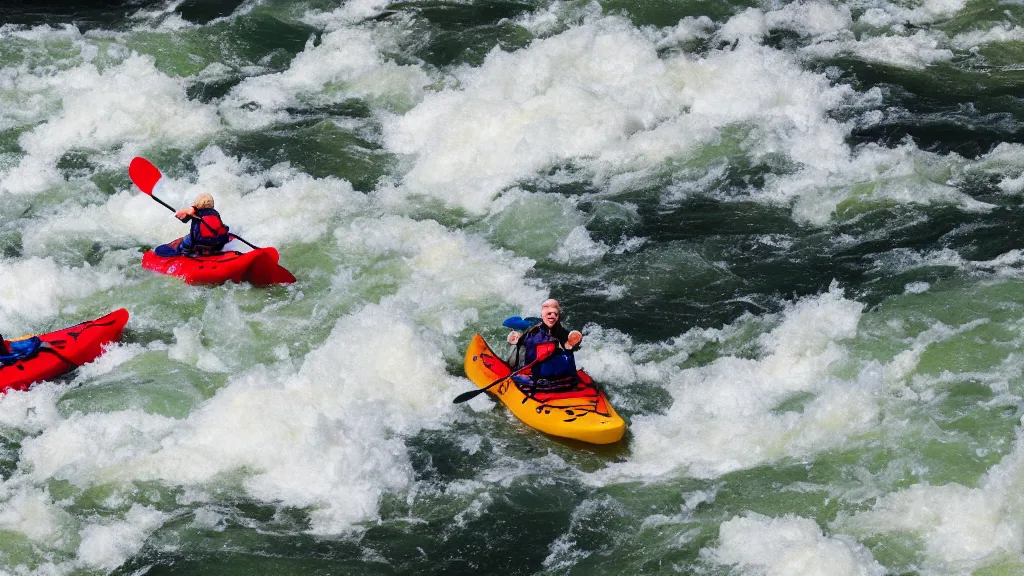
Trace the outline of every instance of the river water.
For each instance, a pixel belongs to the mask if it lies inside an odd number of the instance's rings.
[[[1011,0],[649,0],[561,1],[112,0],[97,3],[49,2],[0,10],[0,333],[44,333],[124,306],[133,314],[123,339],[97,361],[64,378],[0,397],[0,574],[669,574],[746,575],[1019,574],[1024,571],[1023,335],[1024,36],[1022,3]],[[456,406],[450,400],[473,386],[461,370],[465,347],[476,332],[503,351],[504,317],[536,314],[547,296],[561,300],[567,325],[586,334],[576,361],[601,385],[630,428],[620,444],[598,447],[551,438],[528,428],[486,395]],[[148,157],[165,173],[157,195],[178,207],[207,190],[232,230],[253,243],[278,247],[295,285],[194,287],[140,268],[141,252],[183,234],[185,227],[131,184],[125,168],[134,156]]]

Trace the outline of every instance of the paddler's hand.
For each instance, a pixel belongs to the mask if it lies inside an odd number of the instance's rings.
[[[518,331],[513,331],[509,333],[507,340],[510,345],[516,345],[521,335]]]
[[[189,217],[193,217],[195,214],[195,206],[189,206],[188,208],[182,209],[175,213],[175,217],[183,222],[187,221]]]
[[[571,350],[575,348],[579,344],[582,339],[582,333],[576,330],[572,330],[569,334],[567,338],[566,345],[566,350]]]

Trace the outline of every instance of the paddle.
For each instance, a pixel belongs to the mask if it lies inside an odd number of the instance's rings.
[[[158,182],[162,177],[161,172],[150,162],[144,158],[140,157],[135,157],[131,162],[129,166],[129,176],[139,189],[156,201],[173,212],[176,212],[175,208],[169,205],[154,195],[153,190]],[[230,236],[240,241],[254,249],[259,249],[261,248],[247,241],[243,238],[233,233],[229,233]],[[199,220],[200,224],[205,226],[216,235],[216,231],[200,218]]]
[[[519,316],[513,316],[506,319],[501,325],[515,331],[524,331],[536,324],[541,323],[541,318],[533,317],[522,318]]]
[[[463,393],[454,398],[453,403],[456,404],[465,402],[488,390],[492,387],[522,372],[538,362],[539,358],[519,369],[493,382],[485,387]]]

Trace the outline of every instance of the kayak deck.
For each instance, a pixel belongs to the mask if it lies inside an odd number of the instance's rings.
[[[610,444],[618,441],[623,437],[626,427],[625,421],[615,412],[605,396],[583,370],[578,370],[576,379],[557,387],[548,388],[535,386],[527,371],[506,380],[490,389],[511,410],[513,414],[526,424],[545,433],[595,444]],[[501,378],[509,376],[512,372],[511,368],[491,350],[482,337],[478,333],[472,340],[466,352],[464,364],[467,377],[478,386],[482,388]]]

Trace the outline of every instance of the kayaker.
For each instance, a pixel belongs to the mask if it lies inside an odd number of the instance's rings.
[[[167,257],[185,254],[207,254],[220,252],[230,239],[228,226],[224,224],[219,214],[214,208],[214,199],[209,193],[199,193],[192,205],[176,212],[174,216],[183,222],[191,221],[191,229],[189,234],[175,241],[157,247],[153,250],[158,256]]]
[[[10,350],[6,340],[3,337],[0,333],[0,355],[5,355],[10,353]]]
[[[508,343],[517,346],[509,363],[513,369],[518,369],[537,360],[531,369],[532,376],[536,379],[554,380],[574,376],[577,371],[574,358],[574,351],[578,349],[582,338],[582,333],[576,330],[569,331],[560,323],[561,311],[558,301],[554,299],[548,299],[541,304],[541,321],[522,332],[513,331],[508,334]]]

